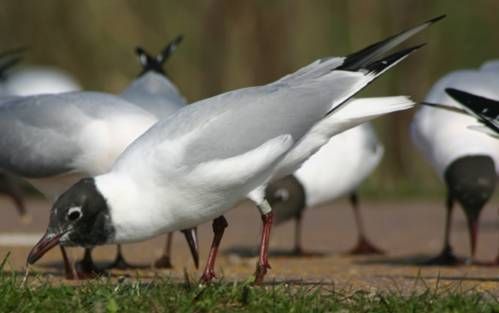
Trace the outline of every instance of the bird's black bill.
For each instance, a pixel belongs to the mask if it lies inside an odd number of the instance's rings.
[[[199,257],[198,244],[197,233],[197,229],[196,227],[188,229],[182,230],[182,232],[184,235],[188,243],[189,247],[196,269],[200,268],[199,267]]]
[[[58,234],[49,233],[47,232],[38,242],[32,249],[29,254],[27,260],[27,264],[33,264],[41,258],[45,254],[54,247],[59,244],[59,240],[64,234],[63,232]]]

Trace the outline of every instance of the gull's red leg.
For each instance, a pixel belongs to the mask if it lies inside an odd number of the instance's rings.
[[[225,229],[229,224],[223,215],[213,220],[212,227],[214,235],[212,243],[207,261],[206,266],[200,280],[206,283],[210,282],[212,279],[216,277],[214,269],[215,262],[218,251],[219,246],[223,236]]]
[[[255,283],[258,284],[262,283],[267,270],[271,268],[268,259],[268,254],[270,235],[272,224],[273,219],[273,215],[272,211],[262,215],[262,220],[263,224],[261,240],[260,247],[259,258],[255,274]]]

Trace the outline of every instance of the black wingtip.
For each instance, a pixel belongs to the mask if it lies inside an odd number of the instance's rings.
[[[155,57],[153,57],[148,53],[142,47],[138,46],[135,48],[135,52],[139,59],[139,61],[142,66],[142,70],[139,77],[150,71],[158,73],[162,75],[167,76],[163,66],[165,62],[172,54],[176,49],[179,44],[183,41],[183,35],[179,35],[168,43],[166,47]]]
[[[177,36],[172,42],[175,46],[179,45],[183,40],[184,38],[183,34],[179,34],[181,35],[177,35]]]
[[[399,51],[372,63],[368,64],[365,68],[371,73],[378,74],[382,72],[390,67],[394,64],[400,61],[415,51],[425,46],[427,43],[423,43],[409,48],[407,48]]]
[[[445,14],[431,19],[418,25],[398,33],[383,40],[379,41],[349,55],[345,59],[343,64],[338,69],[354,71],[366,66],[366,65],[383,55],[390,50],[404,41],[430,26],[432,24],[444,18]]]
[[[427,23],[431,24],[439,21],[443,19],[447,16],[446,14],[442,14],[442,15],[435,17],[431,19],[426,22]]]
[[[168,43],[166,47],[157,55],[156,60],[162,65],[172,54],[177,48],[177,47],[183,40],[183,35],[178,35],[178,36]]]
[[[446,87],[445,92],[455,100],[459,102],[462,102],[459,100],[465,100],[470,97],[468,96],[472,96],[479,97],[477,96],[472,94],[464,91],[453,88],[447,88]]]
[[[499,115],[499,101],[487,98],[453,88],[446,88],[445,91],[448,95],[479,117],[483,117],[484,116],[491,119],[496,119]]]

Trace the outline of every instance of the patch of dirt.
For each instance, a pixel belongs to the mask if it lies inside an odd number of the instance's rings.
[[[344,254],[355,244],[356,234],[352,213],[348,203],[341,201],[324,207],[308,209],[305,214],[303,229],[303,244],[310,256],[304,257],[294,257],[288,254],[293,247],[294,223],[288,223],[274,227],[271,244],[272,255],[270,260],[272,268],[266,280],[268,282],[330,285],[340,289],[373,291],[388,290],[410,292],[418,288],[444,286],[449,288],[474,289],[485,291],[499,296],[499,266],[458,266],[454,267],[422,266],[418,264],[438,252],[442,244],[444,220],[443,198],[441,202],[367,201],[360,202],[370,240],[389,254],[381,256],[348,256]],[[259,240],[260,220],[257,210],[248,204],[243,204],[226,215],[229,224],[222,242],[222,251],[216,266],[218,276],[228,280],[244,280],[253,274],[256,262],[256,246]],[[155,271],[147,268],[162,252],[166,235],[148,241],[124,246],[125,257],[133,264],[144,265],[146,269],[124,272],[116,271],[111,274],[149,279],[159,275],[167,275],[183,280],[185,270],[192,277],[199,277],[201,271],[196,271],[190,258],[188,249],[181,234],[177,233],[174,238],[173,261],[174,269]],[[21,224],[12,205],[1,198],[2,216],[0,223],[0,233],[41,233],[45,231],[49,206],[47,202],[36,199],[29,200],[27,206],[32,214],[32,222],[26,225]],[[480,261],[491,261],[497,256],[499,229],[497,223],[497,209],[491,203],[482,214],[477,254]],[[466,225],[461,210],[457,209],[453,220],[452,243],[458,256],[468,257],[469,245]],[[59,249],[54,249],[38,262],[36,270],[49,272],[55,280],[62,279],[62,264]],[[30,246],[14,247],[0,246],[0,258],[11,252],[7,268],[22,272]],[[199,235],[201,250],[201,265],[205,261],[212,237],[210,224],[200,226]],[[115,247],[100,247],[94,250],[94,258],[102,265],[113,260]],[[81,256],[81,249],[70,249],[73,258]]]

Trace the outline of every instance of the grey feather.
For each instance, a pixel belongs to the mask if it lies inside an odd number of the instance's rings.
[[[182,107],[187,104],[185,99],[180,94],[176,87],[163,75],[153,72],[148,72],[132,82],[127,89],[122,92],[121,97],[160,118],[166,118]]]
[[[83,152],[76,140],[83,127],[90,121],[104,119],[109,116],[120,114],[148,114],[124,100],[118,97],[101,93],[91,92],[71,92],[66,94],[19,97],[1,103],[0,108],[0,168],[21,176],[31,178],[37,178],[56,175],[72,171],[71,164],[76,157]]]

